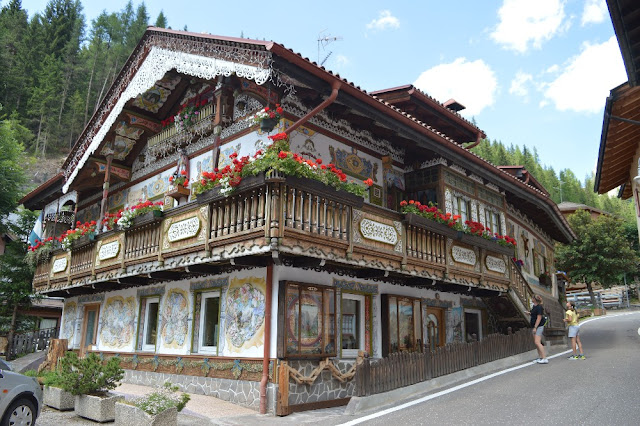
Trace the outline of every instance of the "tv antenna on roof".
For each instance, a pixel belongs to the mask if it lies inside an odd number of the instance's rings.
[[[319,66],[323,66],[324,64],[333,52],[331,51],[326,55],[322,61],[320,61],[320,48],[322,45],[323,51],[327,45],[335,41],[340,41],[344,39],[340,36],[331,36],[330,34],[324,35],[322,34],[327,30],[325,29],[319,33],[317,41],[317,50],[318,48],[317,62]]]

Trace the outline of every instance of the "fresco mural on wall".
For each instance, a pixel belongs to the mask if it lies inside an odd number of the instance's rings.
[[[450,311],[447,320],[447,343],[456,342],[462,342],[462,319],[463,309],[460,305],[459,307],[453,307]]]
[[[227,292],[227,304],[226,327],[225,331],[228,348],[231,352],[240,352],[253,346],[257,347],[264,344],[264,329],[266,284],[264,278],[256,277],[232,279]]]
[[[183,347],[185,343],[188,330],[188,314],[189,314],[187,293],[183,290],[174,288],[169,291],[165,300],[162,310],[162,319],[161,334],[164,346],[178,349]]]
[[[229,144],[224,146],[226,147],[220,149],[219,157],[218,162],[218,168],[222,168],[232,163],[229,156],[235,152],[240,153],[241,148],[241,144],[237,144],[233,145]]]
[[[71,347],[75,330],[75,322],[77,314],[77,304],[74,302],[70,302],[64,305],[64,322],[62,328],[61,338],[65,338],[69,340]]]
[[[332,162],[345,173],[356,178],[363,180],[370,178],[376,183],[378,180],[377,174],[378,164],[370,161],[358,155],[358,151],[354,148],[351,148],[351,152],[337,148],[333,146],[329,146],[330,153]]]
[[[134,335],[135,313],[135,297],[129,297],[125,299],[121,296],[115,296],[107,299],[100,321],[101,325],[100,336],[101,343],[111,347],[120,348],[130,344]]]

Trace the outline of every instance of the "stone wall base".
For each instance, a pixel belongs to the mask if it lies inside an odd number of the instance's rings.
[[[211,396],[256,410],[260,407],[260,382],[194,376],[131,370],[126,370],[122,382],[132,384],[147,386],[161,386],[167,381],[179,386],[182,391],[190,393]],[[267,383],[267,409],[270,414],[274,414],[275,410],[277,386],[272,383]]]

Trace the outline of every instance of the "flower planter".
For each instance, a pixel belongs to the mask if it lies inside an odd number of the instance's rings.
[[[90,232],[73,241],[71,244],[72,249],[76,249],[87,245],[91,243],[95,240],[95,236],[96,236],[95,232]]]
[[[75,401],[75,413],[79,416],[84,417],[99,422],[113,421],[115,418],[115,405],[117,401],[124,399],[124,397],[119,395],[115,395],[111,393],[107,393],[104,397],[91,395],[77,395]]]
[[[166,195],[175,199],[179,199],[183,197],[189,197],[190,193],[190,189],[185,187],[181,185],[171,185],[168,189],[166,193]]]
[[[239,185],[235,188],[232,194],[238,193],[265,185],[265,175],[262,173],[255,176],[251,176],[243,178]],[[221,191],[221,186],[217,186],[209,190],[201,193],[196,196],[197,204],[205,204],[225,198],[225,195]]]
[[[405,213],[405,221],[407,224],[421,227],[469,245],[484,248],[492,252],[503,254],[513,254],[513,248],[502,246],[495,241],[491,240],[475,235],[469,234],[450,228],[446,225],[413,213]]]
[[[115,406],[115,425],[120,426],[173,426],[177,425],[177,409],[173,407],[153,416],[147,413],[143,410],[135,406],[121,402],[117,402]]]
[[[75,396],[68,392],[60,388],[49,386],[44,386],[43,391],[43,403],[48,406],[56,409],[62,411],[69,410],[73,410],[75,405]]]
[[[450,238],[457,238],[460,231],[457,231],[444,224],[435,221],[421,216],[414,213],[405,213],[405,222],[410,225],[417,226],[430,230],[434,232]]]
[[[162,210],[153,210],[146,213],[136,217],[133,219],[132,224],[130,228],[138,227],[144,225],[156,222],[162,220],[163,214]]]
[[[279,121],[278,119],[274,119],[268,118],[260,121],[260,129],[261,131],[269,133],[270,132],[275,128]]]
[[[364,202],[364,198],[346,191],[339,190],[320,181],[313,179],[290,176],[287,176],[285,182],[290,186],[310,191],[315,195],[319,195],[342,202],[344,204],[359,208],[363,206]]]

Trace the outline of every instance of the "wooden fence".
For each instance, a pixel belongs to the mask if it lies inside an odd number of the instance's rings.
[[[12,344],[10,349],[10,353],[6,354],[8,359],[13,359],[19,355],[47,349],[51,339],[56,338],[59,330],[58,328],[50,328],[28,333],[14,335]]]
[[[427,349],[423,352],[408,352],[394,353],[385,358],[376,360],[366,359],[356,369],[356,387],[354,396],[367,396],[392,390],[473,367],[482,364],[535,349],[530,329],[525,328],[511,334],[492,334],[479,341],[475,341],[467,343],[456,343],[437,348],[434,352]]]

